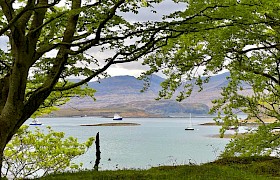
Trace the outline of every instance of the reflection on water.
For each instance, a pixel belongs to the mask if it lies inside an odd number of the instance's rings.
[[[215,160],[222,150],[229,139],[214,138],[210,136],[219,133],[219,127],[215,126],[203,126],[198,124],[206,122],[212,122],[212,118],[193,118],[193,123],[194,131],[185,131],[185,128],[188,124],[188,118],[126,118],[121,122],[136,123],[142,124],[138,126],[79,126],[82,124],[92,124],[113,122],[111,118],[89,117],[84,117],[76,118],[40,118],[40,121],[45,125],[38,127],[43,129],[47,126],[51,126],[54,131],[64,131],[66,136],[72,136],[78,138],[79,142],[84,142],[88,138],[96,135],[100,131],[101,162],[100,165],[101,169],[145,168],[149,168],[153,166],[166,165],[174,165],[194,163],[198,164],[208,162]],[[82,162],[85,168],[92,169],[95,161],[95,148],[94,146],[85,154],[74,161],[77,162]]]

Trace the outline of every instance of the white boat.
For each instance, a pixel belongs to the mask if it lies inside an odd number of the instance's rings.
[[[34,121],[33,119],[29,125],[41,125],[43,124],[36,119],[34,119]]]
[[[123,119],[120,115],[116,114],[114,114],[113,120],[122,120]]]
[[[191,114],[190,112],[189,122],[189,126],[186,127],[185,130],[194,130],[194,128],[192,126],[192,121]]]

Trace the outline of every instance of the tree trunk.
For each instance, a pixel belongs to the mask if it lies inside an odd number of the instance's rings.
[[[0,179],[2,179],[2,170],[3,156],[3,148],[1,144],[1,146],[0,150],[1,148],[0,153]]]
[[[96,136],[95,145],[96,143],[96,159],[94,167],[94,170],[98,171],[98,169],[101,157],[100,145],[99,136],[99,131]]]
[[[7,137],[7,131],[4,130],[6,129],[0,128],[0,136],[1,134],[0,139],[0,179],[2,179],[2,167],[4,152],[5,147],[7,143],[6,144],[7,140],[8,135]]]

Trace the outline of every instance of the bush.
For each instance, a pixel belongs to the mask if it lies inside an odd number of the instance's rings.
[[[83,154],[92,146],[94,139],[92,136],[87,141],[83,143],[79,143],[77,139],[72,137],[65,138],[63,132],[56,132],[51,129],[51,127],[47,127],[48,133],[44,134],[44,132],[37,128],[33,132],[28,130],[28,126],[22,126],[16,134],[12,139],[7,145],[4,152],[3,166],[1,172],[3,176],[8,176],[14,178],[22,178],[31,177],[44,176],[50,173],[54,173],[61,172],[68,170],[76,170],[82,168],[82,163],[80,164],[71,163],[71,159],[72,160]]]

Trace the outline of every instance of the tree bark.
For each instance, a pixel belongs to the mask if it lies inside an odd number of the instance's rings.
[[[3,148],[2,146],[3,146],[1,142],[1,144],[0,147],[1,145],[0,150],[0,179],[2,179],[2,167],[3,159],[3,155],[5,144]]]

